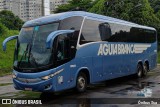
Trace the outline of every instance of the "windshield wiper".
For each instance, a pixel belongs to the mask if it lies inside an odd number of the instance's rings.
[[[30,44],[27,44],[27,46],[24,52],[23,53],[23,54],[19,62],[18,67],[19,68],[21,64],[23,58],[25,55],[25,60],[26,58],[26,54],[28,53],[28,49]]]
[[[31,44],[29,43],[27,44],[26,50],[24,52],[21,58],[18,65],[18,69],[20,66],[21,65],[22,61],[25,56],[25,59],[26,59],[26,56],[28,52],[28,57],[27,58],[28,59],[28,63],[32,63],[30,61],[32,59],[32,62],[34,62],[35,65],[37,70],[38,69],[38,65],[32,53],[31,53],[31,48],[32,48]],[[32,58],[30,59],[30,58]]]
[[[38,69],[38,65],[33,55],[31,52],[29,53],[29,60],[31,56],[32,59],[34,63],[36,65],[36,69]],[[29,61],[30,61],[30,60]]]
[[[36,69],[38,69],[38,65],[32,53],[31,52],[32,46],[31,44],[29,51],[29,55],[28,59],[29,63],[31,63],[30,60],[31,57],[33,61],[36,66]]]

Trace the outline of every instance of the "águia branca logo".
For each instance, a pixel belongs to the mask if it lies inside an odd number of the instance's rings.
[[[100,44],[100,46],[98,52],[98,56],[103,55],[113,55],[128,54],[134,54],[134,53],[136,54],[141,53],[146,50],[147,50],[147,48],[151,47],[151,44]]]

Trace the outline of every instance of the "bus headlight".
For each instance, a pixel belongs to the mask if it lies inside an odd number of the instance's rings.
[[[40,79],[44,80],[47,80],[61,73],[64,69],[62,69],[52,74],[45,76]]]
[[[55,73],[53,74],[51,74],[47,76],[42,77],[42,80],[47,80],[55,76],[57,74]]]
[[[12,78],[15,79],[16,77],[16,75],[14,74],[12,74]]]
[[[42,77],[43,80],[47,80],[51,78],[50,76],[51,75]]]

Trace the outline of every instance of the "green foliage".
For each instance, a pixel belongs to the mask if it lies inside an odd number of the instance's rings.
[[[11,41],[7,43],[7,51],[5,52],[2,51],[2,45],[0,45],[0,77],[2,74],[6,74],[11,73],[13,63],[13,59],[14,51],[15,46],[14,46],[16,41],[14,40],[15,41]],[[2,43],[6,37],[12,36],[15,35],[16,35],[20,32],[13,30],[8,30],[8,32],[7,32],[3,35],[0,37],[0,43]]]
[[[160,52],[159,51],[157,57],[158,57],[157,61],[160,65]]]
[[[154,9],[154,13],[157,13],[160,9],[160,0],[147,0],[149,1],[152,8]]]
[[[2,36],[6,34],[7,32],[8,34],[8,28],[6,27],[1,23],[0,24],[0,36]]]
[[[88,11],[95,13],[109,16],[125,20],[133,22],[139,24],[153,27],[157,29],[159,35],[160,35],[160,14],[159,10],[155,16],[154,11],[153,9],[148,1],[149,0],[132,0],[134,1],[128,0],[110,0],[100,0]],[[158,36],[158,40],[160,40],[160,36],[159,36]],[[160,0],[156,0],[156,1],[160,1]],[[153,5],[155,5],[154,3]],[[151,3],[151,0],[150,1]]]
[[[160,23],[159,19],[155,16],[154,11],[150,5],[151,4],[147,1],[149,0],[140,0],[140,2],[138,2],[142,5],[138,8],[136,8],[132,9],[132,14],[131,12],[130,16],[131,14],[130,21],[132,21],[139,24],[151,26],[156,26],[153,24],[158,23]],[[136,4],[135,2],[134,7]]]
[[[97,1],[97,2],[93,7],[89,9],[90,12],[99,14],[104,15],[105,15],[106,11],[105,6],[104,4],[106,0],[101,0]]]
[[[105,15],[117,18],[131,21],[140,23],[140,24],[144,22],[142,21],[143,22],[139,21],[142,17],[144,20],[145,15],[151,14],[150,15],[154,16],[153,11],[152,7],[151,9],[149,2],[148,4],[148,0],[136,0],[132,1],[128,0],[113,0],[115,1],[111,0],[99,0],[98,3],[93,6],[90,10],[90,12],[92,12]]]
[[[160,20],[160,9],[156,14],[157,18],[159,18]]]
[[[2,10],[4,11],[0,11],[0,17],[1,15],[0,20],[0,22],[8,28],[8,29],[13,30],[19,30],[22,26],[24,22],[17,16],[15,16],[12,12],[7,10]]]
[[[91,1],[93,0],[72,0],[67,2],[69,3],[67,4],[66,4],[58,6],[58,7],[55,12],[56,13],[69,11],[76,10],[82,10],[87,11],[89,11],[87,10],[91,8],[93,4],[91,3],[95,3]]]
[[[8,37],[14,35],[16,35],[20,32],[16,31],[18,30],[22,27],[23,21],[13,14],[12,12],[4,10],[5,11],[0,11],[0,17],[1,15],[0,20],[0,43],[1,43]],[[2,45],[0,45],[0,76],[10,73],[11,73],[11,71],[13,63],[13,59],[15,44],[15,39],[14,41],[8,42],[7,45],[7,51],[5,52],[2,51]],[[12,29],[14,30],[11,30]]]

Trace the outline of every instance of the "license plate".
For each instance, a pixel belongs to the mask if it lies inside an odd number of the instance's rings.
[[[32,88],[25,88],[25,90],[30,91],[32,91]]]

